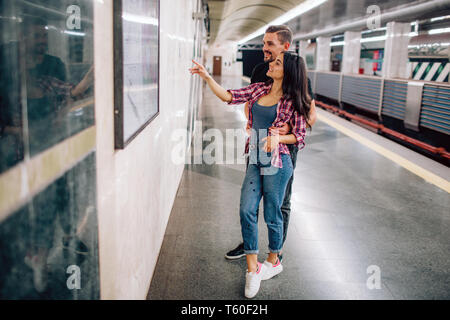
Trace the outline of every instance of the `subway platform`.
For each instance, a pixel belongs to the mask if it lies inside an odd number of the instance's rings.
[[[426,182],[417,168],[422,168],[437,179],[450,180],[448,168],[376,134],[318,108],[318,121],[307,134],[306,148],[299,152],[294,178],[291,215],[287,239],[284,247],[283,272],[271,280],[262,282],[260,291],[255,299],[273,300],[286,299],[450,299],[450,194],[431,179]],[[246,263],[244,258],[234,261],[225,260],[225,253],[240,243],[239,203],[240,191],[245,172],[245,165],[229,164],[187,164],[172,210],[147,298],[151,300],[169,299],[209,299],[244,300],[244,291]],[[228,106],[222,103],[206,87],[200,116],[204,130],[209,128],[228,129],[246,127],[243,106]],[[262,214],[261,203],[259,225],[260,262],[264,260],[268,251],[267,231]],[[222,86],[229,88],[238,88],[247,84],[238,78],[221,77]],[[414,164],[413,169],[383,152],[387,150]]]

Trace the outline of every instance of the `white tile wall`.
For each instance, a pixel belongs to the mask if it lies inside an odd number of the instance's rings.
[[[171,159],[171,151],[180,141],[172,141],[171,134],[175,129],[186,129],[189,100],[190,68],[193,51],[194,21],[191,16],[198,0],[161,0],[160,79],[160,115],[124,150],[118,151],[114,150],[113,88],[113,15],[112,0],[95,1],[96,126],[97,132],[97,173],[101,291],[101,299],[145,299],[158,256],[172,206],[183,171],[184,165],[174,164]]]
[[[237,48],[237,43],[216,43],[210,47],[207,51],[205,55],[206,59],[206,65],[205,65],[211,74],[213,71],[213,60],[214,56],[222,56],[222,75],[227,76],[242,76],[243,68],[241,62],[236,62]]]

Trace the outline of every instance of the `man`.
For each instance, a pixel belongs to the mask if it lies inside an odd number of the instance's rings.
[[[87,73],[81,81],[76,85],[67,82],[66,67],[60,58],[48,54],[48,28],[46,20],[36,17],[30,17],[26,16],[22,25],[23,32],[23,38],[25,45],[25,57],[27,73],[28,119],[30,127],[40,126],[43,119],[50,121],[58,117],[58,113],[65,114],[71,107],[69,104],[65,103],[67,99],[74,99],[81,98],[93,83],[93,66]]]
[[[0,68],[0,107],[0,152],[3,156],[0,164],[0,171],[2,172],[16,164],[23,159],[22,130],[22,115],[21,100],[19,63],[20,47],[20,40],[9,41],[0,45],[0,54],[2,61]],[[61,81],[66,81],[66,71],[64,63],[58,58],[47,54],[48,44],[48,32],[46,28],[47,24],[45,20],[35,17],[25,16],[21,25],[20,39],[25,43],[25,58],[22,60],[26,62],[27,74],[27,89],[30,95],[36,94],[35,83],[28,80],[33,76],[38,75],[51,77]],[[37,107],[38,119],[42,118],[42,110],[46,110],[50,104],[46,103]],[[33,119],[28,119],[30,125],[33,125]],[[33,105],[28,107],[29,114],[34,112],[29,112]]]
[[[278,26],[270,26],[266,31],[263,40],[264,45],[263,49],[264,55],[264,62],[257,65],[252,72],[251,83],[265,82],[270,79],[266,74],[269,68],[269,63],[275,60],[278,55],[285,51],[289,51],[292,42],[293,34],[289,27],[283,25]],[[284,201],[281,208],[283,215],[283,225],[284,229],[283,234],[283,245],[286,239],[291,209],[291,200],[293,177],[293,175],[287,184]],[[234,249],[228,252],[225,256],[228,259],[238,259],[245,256],[243,242]],[[295,145],[288,145],[294,169],[295,171],[298,149]],[[309,123],[312,127],[316,120],[315,103],[312,99],[311,106]],[[286,135],[290,133],[291,129],[287,124],[284,128],[270,128],[270,130],[277,130],[280,135]],[[311,87],[310,81],[308,78],[308,83],[309,95],[314,99]],[[248,109],[248,102],[245,106],[245,113],[248,120],[249,107]],[[282,261],[282,254],[279,254],[279,260]],[[247,130],[249,129],[247,124]]]
[[[24,37],[26,49],[26,57],[27,69],[31,70],[41,76],[49,76],[64,82],[67,80],[66,71],[66,67],[60,58],[47,54],[49,44],[48,41],[48,31],[47,22],[43,19],[35,17],[26,17],[24,21]]]

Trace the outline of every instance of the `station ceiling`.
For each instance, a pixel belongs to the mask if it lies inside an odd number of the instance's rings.
[[[216,41],[238,41],[251,33],[264,26],[283,14],[301,4],[304,0],[208,0],[210,23],[210,42],[213,43]]]
[[[307,0],[203,0],[208,2],[210,22],[210,43],[229,41],[238,41],[272,21]],[[368,6],[377,5],[383,13],[391,10],[407,10],[410,5],[429,1],[431,0],[328,0],[323,4],[301,16],[297,17],[286,23],[290,26],[295,35],[307,34],[319,30],[344,24],[350,21],[366,17]],[[442,7],[436,8],[435,12],[425,12],[419,17],[408,17],[399,21],[405,20],[412,21],[428,17],[446,14],[450,14],[450,1],[441,1],[449,3],[448,10]],[[260,44],[262,36],[249,41]]]

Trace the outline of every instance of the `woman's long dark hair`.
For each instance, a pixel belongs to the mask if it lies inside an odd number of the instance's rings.
[[[311,107],[311,102],[312,100],[308,92],[308,81],[305,63],[303,58],[294,53],[288,52],[284,52],[284,75],[282,85],[283,94],[289,99],[293,101],[294,110],[304,117],[308,126],[309,126],[309,115]]]

